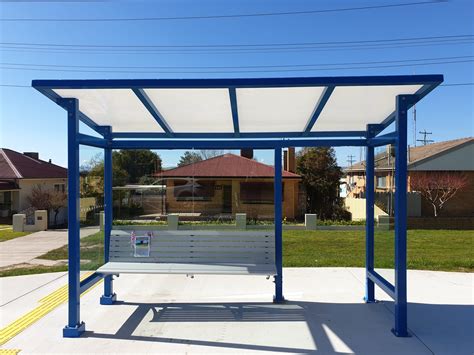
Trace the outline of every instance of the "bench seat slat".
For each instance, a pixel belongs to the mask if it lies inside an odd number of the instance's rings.
[[[257,238],[241,236],[243,237],[226,237],[222,238],[210,237],[203,236],[199,237],[194,236],[194,237],[179,236],[171,238],[169,237],[164,237],[152,236],[151,241],[156,243],[165,242],[188,242],[211,243],[229,243],[233,242],[238,243],[265,243],[265,242],[274,244],[274,238],[271,237]],[[126,237],[117,237],[111,238],[111,243],[130,243],[130,236]]]
[[[275,275],[275,247],[274,234],[266,231],[154,231],[154,235],[150,240],[150,253],[148,257],[135,257],[131,239],[131,230],[114,230],[111,236],[109,252],[109,262],[101,267],[98,271],[105,274],[136,273],[159,273],[204,274],[254,274]]]
[[[248,264],[234,264],[230,263],[224,264],[208,264],[166,263],[157,263],[117,262],[110,262],[105,264],[97,270],[98,273],[107,274],[122,274],[126,273],[133,274],[166,274],[219,275],[223,274],[236,275],[265,275],[271,276],[276,275],[276,269],[274,265]]]

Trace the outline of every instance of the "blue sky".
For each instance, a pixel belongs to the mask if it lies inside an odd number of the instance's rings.
[[[182,20],[110,22],[15,22],[3,20],[15,18],[117,18],[197,16],[316,10],[423,2],[410,0],[364,1],[252,1],[158,1],[100,2],[0,2],[0,42],[5,43],[40,43],[116,45],[195,45],[285,43],[376,40],[383,39],[474,34],[474,1],[461,0],[365,10],[277,16]],[[371,69],[316,71],[229,73],[184,73],[177,68],[178,73],[112,73],[47,71],[63,65],[100,66],[221,66],[278,65],[365,62],[449,57],[474,56],[473,41],[469,43],[387,48],[349,49],[330,51],[296,51],[237,53],[127,53],[15,50],[1,45],[0,85],[30,85],[32,79],[101,78],[189,78],[366,75],[427,74],[444,74],[446,83],[473,83],[474,77],[473,62]],[[43,159],[52,158],[57,164],[66,165],[66,116],[64,111],[31,88],[0,86],[0,146],[22,151],[38,151]],[[440,87],[417,105],[417,129],[434,132],[431,138],[437,141],[473,135],[473,85]],[[339,165],[346,165],[347,155],[352,154],[358,159],[361,153],[358,148],[337,148]],[[166,166],[174,165],[178,161],[181,151],[160,152]],[[40,64],[57,66],[31,71],[15,64]],[[81,160],[87,160],[99,151],[84,147],[81,151]],[[271,152],[258,152],[256,157],[267,163],[272,163]],[[409,142],[413,143],[412,125],[409,125]]]

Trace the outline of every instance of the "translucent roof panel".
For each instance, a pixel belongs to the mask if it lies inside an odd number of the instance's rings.
[[[234,133],[232,114],[228,89],[145,89],[144,91],[153,103],[173,132],[178,133],[197,132],[204,133]]]
[[[242,132],[302,132],[311,116],[321,96],[326,87],[286,87],[284,88],[244,88],[236,90],[237,94],[238,111],[240,130]]]
[[[79,89],[53,89],[57,94],[65,98],[77,98],[79,101],[79,110],[90,118],[99,125],[112,126],[113,132],[163,132],[163,130],[137,97],[131,89],[91,89],[87,90]]]
[[[365,131],[367,124],[375,124],[382,123],[385,118],[395,111],[395,99],[397,95],[404,94],[415,94],[423,85],[400,85],[398,86],[344,86],[336,87],[325,106],[312,129],[313,132],[320,131]]]

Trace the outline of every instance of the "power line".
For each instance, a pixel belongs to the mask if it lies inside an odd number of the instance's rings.
[[[461,60],[441,61],[430,63],[418,62],[414,63],[404,64],[375,65],[373,66],[367,65],[363,66],[343,67],[333,67],[296,68],[274,69],[264,69],[252,70],[248,69],[240,70],[213,70],[197,71],[193,70],[185,71],[181,70],[177,71],[173,70],[101,70],[79,69],[67,69],[48,68],[16,67],[2,66],[0,69],[7,70],[22,70],[48,72],[66,72],[89,73],[110,73],[151,74],[155,73],[184,74],[201,74],[224,73],[252,73],[275,72],[300,72],[323,71],[346,70],[374,69],[385,68],[392,68],[435,65],[444,64],[457,64],[474,62],[474,59],[465,59]],[[338,66],[343,64],[334,64]]]
[[[290,11],[280,12],[266,12],[243,14],[215,15],[199,16],[153,17],[119,18],[8,18],[0,19],[0,21],[7,22],[124,22],[147,21],[165,21],[188,20],[199,20],[222,19],[242,18],[261,17],[301,15],[331,13],[344,12],[359,11],[414,6],[439,4],[448,1],[446,0],[434,0],[432,1],[424,1],[401,3],[396,3],[381,5],[325,9],[315,10]]]
[[[473,86],[474,84],[474,82],[469,82],[467,83],[459,83],[447,84],[443,84],[439,85],[439,87],[443,87],[460,86]],[[13,84],[0,84],[0,87],[10,87],[27,88],[31,88],[33,87],[29,85]]]
[[[445,84],[438,85],[443,87],[458,86],[469,86],[474,85],[474,82],[469,82],[467,83],[459,83]]]
[[[34,53],[48,53],[81,54],[104,54],[108,55],[127,54],[135,55],[166,54],[178,54],[182,55],[193,54],[193,55],[200,54],[206,55],[207,54],[215,55],[226,54],[249,54],[268,53],[291,52],[317,52],[340,51],[358,51],[392,49],[419,47],[446,46],[459,45],[471,45],[474,39],[460,39],[454,41],[432,42],[407,42],[398,44],[394,43],[366,45],[354,45],[317,47],[313,46],[297,47],[244,48],[210,49],[156,49],[150,48],[146,49],[122,49],[106,48],[102,49],[98,48],[65,48],[14,46],[0,45],[2,52],[14,52],[23,53],[27,52]]]
[[[265,45],[258,47],[208,47],[177,47],[173,48],[151,47],[89,47],[82,45],[75,47],[67,47],[18,44],[0,44],[2,51],[33,52],[69,53],[104,54],[144,54],[156,53],[163,54],[213,54],[256,53],[295,52],[322,51],[361,50],[388,49],[456,45],[461,45],[472,44],[474,40],[474,36],[455,39],[416,41],[410,41],[369,43],[339,44],[323,45],[299,44],[283,46]]]
[[[329,66],[354,65],[383,64],[397,63],[418,62],[434,61],[458,59],[474,58],[474,56],[470,55],[468,56],[434,57],[430,58],[410,59],[401,60],[381,61],[350,62],[340,63],[319,63],[311,64],[267,65],[230,66],[101,66],[79,65],[46,64],[24,63],[1,62],[0,65],[9,66],[46,67],[44,68],[51,67],[56,68],[60,67],[65,68],[84,68],[107,69],[245,69],[268,68],[287,68],[306,67]]]
[[[450,35],[438,36],[416,37],[409,37],[382,39],[368,40],[338,41],[316,42],[305,42],[267,43],[250,44],[248,43],[236,44],[199,44],[193,45],[189,44],[185,45],[127,45],[91,44],[61,43],[16,42],[0,42],[0,45],[30,46],[73,47],[80,47],[95,48],[99,47],[112,48],[205,48],[228,47],[258,47],[281,46],[298,46],[321,45],[365,44],[372,43],[376,44],[382,42],[402,42],[446,40],[473,39],[474,35],[470,34],[466,34],[462,35]]]

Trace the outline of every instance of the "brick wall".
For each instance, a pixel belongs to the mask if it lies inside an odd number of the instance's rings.
[[[223,188],[216,188],[212,199],[208,201],[177,201],[174,195],[174,181],[168,178],[166,197],[168,213],[202,213],[206,215],[210,215],[222,213],[223,199]],[[254,204],[242,203],[240,197],[240,182],[249,181],[244,179],[235,179],[233,180],[216,180],[215,184],[219,186],[232,185],[232,214],[239,213],[247,213],[249,218],[264,219],[272,219],[274,216],[274,204]],[[298,181],[294,179],[284,179],[283,182],[284,189],[282,214],[284,218],[293,219],[296,217],[298,205]],[[261,182],[273,182],[273,179],[253,179],[250,181]]]

